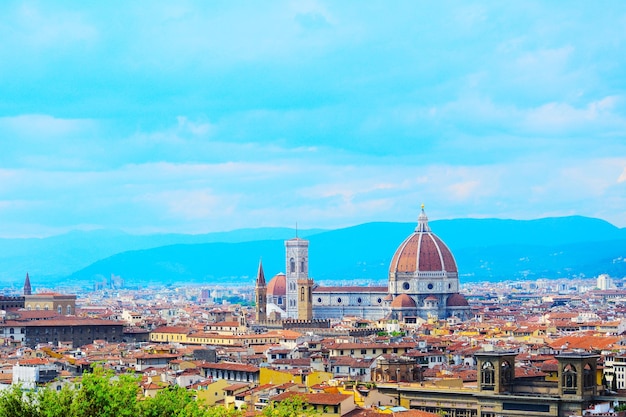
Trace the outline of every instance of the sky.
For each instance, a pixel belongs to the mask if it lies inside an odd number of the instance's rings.
[[[45,237],[73,230],[116,229],[132,233],[203,233],[253,227],[335,228],[376,221],[416,221],[422,203],[431,220],[468,217],[526,219],[575,215],[597,217],[626,228],[626,3],[622,1],[338,1],[109,1],[103,2],[61,1],[4,1],[0,3],[0,171],[0,237]]]

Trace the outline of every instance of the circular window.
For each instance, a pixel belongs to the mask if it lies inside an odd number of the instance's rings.
[[[410,288],[410,284],[408,282],[404,282],[402,286],[404,290],[408,290]]]
[[[377,301],[379,304],[382,303],[382,299],[380,298],[378,298]]]
[[[318,303],[321,303],[322,301],[321,297],[320,299],[319,297],[317,300]]]
[[[357,303],[361,304],[362,303],[362,299],[360,297],[357,299]]]
[[[337,300],[337,304],[338,302],[340,304],[342,301],[341,297],[340,299],[339,297]]]
[[[430,290],[434,289],[432,288],[434,287],[432,283],[429,283],[427,286],[428,289]]]

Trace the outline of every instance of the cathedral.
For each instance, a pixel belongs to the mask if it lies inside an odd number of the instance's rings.
[[[459,282],[457,266],[453,255],[444,242],[431,231],[423,206],[415,230],[399,245],[392,258],[389,268],[388,285],[375,287],[347,286],[317,286],[308,274],[308,241],[298,237],[285,241],[286,261],[286,273],[278,273],[266,284],[263,269],[260,263],[255,289],[257,322],[272,318],[305,320],[318,319],[339,319],[345,316],[355,316],[373,320],[387,318],[409,323],[422,319],[435,318],[444,319],[453,317],[463,320],[469,319],[470,311],[467,300],[459,292]]]

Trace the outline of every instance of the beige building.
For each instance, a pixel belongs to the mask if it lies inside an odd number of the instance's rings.
[[[50,292],[51,293],[40,293],[32,295],[25,295],[24,306],[26,310],[39,310],[54,311],[61,315],[75,315],[76,311],[76,295],[66,294],[62,294]]]
[[[557,377],[554,381],[541,374],[534,376],[516,375],[515,359],[517,355],[513,352],[479,352],[475,354],[477,361],[477,385],[453,386],[441,386],[428,381],[416,383],[381,382],[376,384],[382,393],[397,397],[401,406],[452,417],[534,417],[538,416],[557,417],[582,416],[589,407],[600,402],[612,400],[601,396],[601,392],[597,378],[597,363],[598,355],[587,353],[566,353],[557,355]]]

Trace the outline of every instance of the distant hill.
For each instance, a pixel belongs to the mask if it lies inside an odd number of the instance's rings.
[[[601,220],[577,216],[524,221],[492,219],[465,219],[430,221],[431,228],[449,246],[456,258],[462,282],[477,280],[495,280],[545,277],[549,278],[583,276],[592,277],[604,272],[616,277],[626,277],[626,231]],[[262,257],[267,278],[284,270],[284,239],[294,236],[290,235],[263,240],[176,244],[150,249],[122,252],[96,262],[69,275],[68,280],[89,283],[114,274],[122,276],[127,284],[170,283],[188,282],[213,284],[235,282],[252,284],[256,273],[258,262]],[[386,281],[390,260],[399,244],[413,231],[416,223],[369,223],[331,231],[310,233],[310,275],[319,282],[330,281],[352,281],[363,283]]]
[[[27,272],[35,279],[34,283],[46,284],[68,276],[76,271],[87,267],[93,263],[121,252],[154,248],[176,244],[195,244],[215,242],[228,242],[232,243],[270,239],[286,239],[295,236],[295,230],[288,228],[256,228],[196,235],[174,234],[133,235],[114,230],[76,231],[61,235],[46,238],[0,239],[0,283],[6,286],[12,285],[21,286]],[[301,236],[306,237],[325,230],[319,229],[299,230]]]

